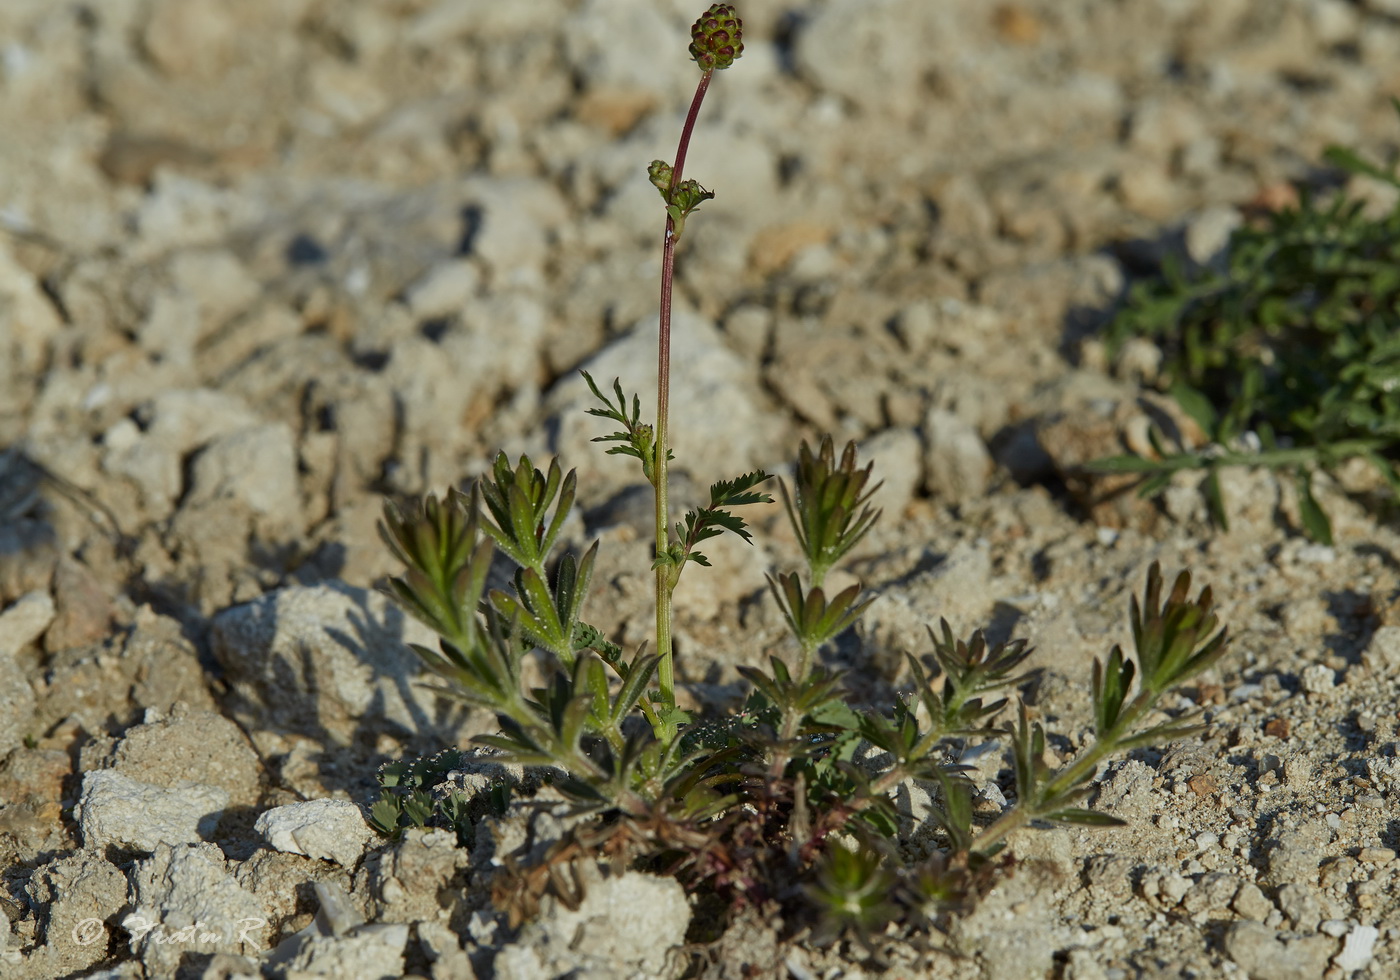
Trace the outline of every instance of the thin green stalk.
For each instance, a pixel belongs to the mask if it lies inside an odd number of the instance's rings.
[[[1101,460],[1088,464],[1087,468],[1092,471],[1109,472],[1157,472],[1186,470],[1200,467],[1204,464],[1215,466],[1250,466],[1276,468],[1316,463],[1322,455],[1322,450],[1317,447],[1307,446],[1269,449],[1257,451],[1235,451],[1213,447],[1209,450],[1189,452],[1158,459],[1142,459],[1134,457],[1115,457],[1113,462]],[[1342,458],[1382,451],[1392,443],[1388,439],[1351,439],[1332,442],[1325,449],[1330,458]]]
[[[798,682],[802,682],[806,680],[810,672],[813,659],[820,644],[814,644],[802,637],[799,642],[800,651],[796,670],[793,675]]]
[[[770,779],[776,780],[782,777],[788,764],[792,759],[792,755],[786,748],[796,736],[804,713],[802,709],[789,705],[784,710],[782,723],[778,737],[778,741],[769,770]]]
[[[663,242],[658,353],[658,397],[655,436],[655,499],[656,543],[658,558],[668,552],[671,541],[668,507],[670,348],[675,251],[677,237],[674,218],[668,213]],[[672,631],[672,595],[675,585],[675,569],[666,563],[656,567],[656,641],[659,658],[657,677],[661,699],[666,708],[673,709],[676,704],[674,677]],[[680,139],[670,183],[672,193],[680,183],[686,155],[700,107],[713,74],[713,69],[703,73],[692,101]]]
[[[1063,768],[1045,787],[1042,796],[1049,799],[1058,799],[1083,782],[1108,758],[1117,752],[1119,744],[1157,703],[1161,692],[1141,691],[1124,711],[1112,731],[1099,739],[1071,764]],[[985,852],[1011,833],[1042,815],[1018,799],[1017,803],[980,832],[974,840],[970,850]]]

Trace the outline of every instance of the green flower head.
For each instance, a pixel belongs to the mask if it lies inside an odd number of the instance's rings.
[[[689,50],[696,63],[705,71],[728,68],[743,53],[742,22],[738,17],[732,4],[713,4],[705,14],[695,22],[691,30],[692,41]]]

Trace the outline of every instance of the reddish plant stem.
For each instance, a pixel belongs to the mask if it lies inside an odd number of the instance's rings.
[[[657,551],[659,556],[669,550],[670,538],[668,509],[669,407],[671,327],[676,237],[674,220],[668,213],[663,241],[658,352],[658,396],[655,438],[655,506]],[[662,564],[656,570],[656,639],[658,656],[658,688],[665,704],[674,708],[675,698],[671,627],[671,595],[674,588],[676,568]],[[681,183],[683,167],[699,111],[713,74],[712,70],[703,74],[695,92],[681,135],[669,186],[671,193]]]

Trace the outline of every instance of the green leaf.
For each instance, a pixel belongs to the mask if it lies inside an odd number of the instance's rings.
[[[1386,459],[1374,450],[1367,450],[1363,455],[1377,472],[1386,482],[1394,495],[1400,496],[1400,472],[1393,461]]]
[[[710,507],[738,506],[748,504],[773,502],[773,498],[769,493],[755,492],[752,488],[773,478],[763,470],[756,470],[729,481],[718,481],[710,487]]]
[[[1094,827],[1115,827],[1126,826],[1127,822],[1121,819],[1108,814],[1088,809],[1071,807],[1058,810],[1042,815],[1042,819],[1057,823]]]
[[[857,468],[855,443],[848,443],[838,464],[830,436],[823,439],[817,452],[813,453],[805,441],[800,445],[792,492],[782,480],[779,485],[785,508],[808,563],[814,585],[821,586],[827,571],[864,537],[881,513],[867,504],[880,485],[868,486],[872,467]]]
[[[623,654],[622,648],[608,640],[599,629],[583,622],[575,622],[573,633],[573,649],[576,653],[586,649],[594,650],[607,663],[615,667],[621,663]]]
[[[934,773],[940,787],[941,805],[933,810],[932,815],[949,837],[952,848],[955,852],[965,852],[970,849],[973,838],[973,784],[965,777],[949,771],[944,767],[938,767]]]
[[[1353,150],[1339,146],[1330,146],[1324,152],[1324,159],[1336,166],[1355,174],[1362,174],[1400,188],[1400,179],[1394,168],[1387,170],[1365,161]]]
[[[622,720],[640,700],[645,692],[646,687],[655,671],[660,658],[653,655],[643,657],[639,656],[629,667],[626,678],[614,704],[612,711],[612,720],[614,724],[620,724]]]
[[[813,723],[823,726],[851,730],[859,728],[864,717],[842,701],[829,701],[820,705],[808,715]]]
[[[1084,465],[1084,469],[1092,473],[1106,474],[1127,473],[1155,473],[1182,467],[1172,467],[1163,460],[1151,459],[1134,455],[1122,454],[1094,460]]]
[[[1141,482],[1137,490],[1138,498],[1147,499],[1154,497],[1165,489],[1171,482],[1174,471],[1168,470],[1156,474]]]
[[[1130,751],[1141,748],[1166,745],[1170,742],[1199,735],[1208,730],[1209,726],[1189,720],[1183,720],[1162,723],[1115,742],[1116,748],[1121,751]]]
[[[1214,435],[1218,422],[1218,415],[1210,400],[1200,391],[1181,381],[1176,381],[1168,391],[1184,412],[1198,424],[1205,433]]]
[[[633,394],[630,415],[627,409],[627,400],[618,379],[614,380],[613,388],[617,398],[616,405],[602,393],[588,372],[580,371],[595,397],[604,404],[604,408],[587,408],[588,414],[613,420],[623,426],[622,430],[608,435],[594,438],[592,442],[617,442],[622,444],[606,449],[606,453],[631,456],[640,460],[645,478],[654,485],[656,481],[654,432],[653,427],[640,421],[640,398]],[[668,459],[673,458],[668,451]]]
[[[1305,530],[1312,539],[1330,547],[1333,543],[1331,522],[1313,495],[1311,487],[1311,473],[1304,469],[1299,469],[1296,479],[1300,516]]]
[[[391,836],[398,833],[401,808],[397,800],[386,793],[370,807],[370,825],[383,836]]]
[[[1228,517],[1219,477],[1219,467],[1213,465],[1208,471],[1205,479],[1202,484],[1202,488],[1212,520],[1224,531],[1229,531]]]
[[[1153,562],[1148,571],[1147,584],[1141,606],[1135,595],[1130,601],[1130,622],[1143,688],[1155,698],[1166,691],[1185,682],[1214,664],[1225,652],[1227,635],[1223,628],[1212,636],[1218,623],[1210,587],[1204,588],[1195,602],[1189,601],[1190,575],[1184,571],[1178,575],[1166,600],[1160,600],[1163,581],[1159,563]]]
[[[1102,740],[1113,734],[1116,728],[1136,671],[1136,664],[1125,658],[1120,647],[1116,644],[1111,651],[1106,666],[1095,659],[1092,671],[1092,687],[1095,710],[1095,728],[1097,737]]]
[[[559,617],[552,595],[540,577],[533,569],[525,568],[517,571],[515,582],[517,595],[512,595],[496,589],[490,595],[492,604],[506,620],[516,624],[531,642],[554,653],[567,663],[573,662],[572,631],[565,628]]]
[[[665,706],[657,704],[658,727],[673,729],[690,723],[694,720],[690,713],[676,706]]]

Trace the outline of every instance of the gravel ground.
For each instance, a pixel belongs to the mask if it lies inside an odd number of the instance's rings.
[[[686,171],[719,193],[690,223],[679,255],[674,434],[682,493],[755,465],[778,470],[804,436],[855,439],[876,463],[885,517],[850,569],[880,596],[835,662],[873,691],[894,684],[901,649],[923,650],[925,623],[1028,637],[1044,672],[1032,702],[1068,755],[1088,731],[1087,668],[1126,634],[1126,603],[1154,559],[1214,585],[1236,653],[1180,699],[1206,709],[1206,735],[1109,765],[1090,802],[1131,822],[1124,830],[1020,832],[1017,869],[943,938],[895,937],[881,950],[805,944],[779,922],[744,916],[706,948],[691,946],[692,909],[676,883],[640,873],[594,876],[576,908],[550,899],[519,929],[490,905],[491,876],[563,826],[513,813],[461,848],[451,833],[423,830],[386,845],[364,822],[378,764],[460,743],[491,725],[424,690],[404,642],[427,639],[373,590],[396,567],[373,531],[383,498],[438,490],[484,471],[498,448],[578,468],[582,515],[566,534],[604,543],[589,619],[630,645],[648,635],[647,519],[626,466],[599,453],[578,367],[644,392],[652,365],[661,214],[644,166],[671,154],[697,73],[682,51],[695,9],[671,0],[102,0],[6,0],[0,9],[0,553],[0,973],[7,977],[637,977],[1010,978],[1400,978],[1400,604],[1400,538],[1328,480],[1317,488],[1337,527],[1333,548],[1302,536],[1291,484],[1257,472],[1229,474],[1230,532],[1213,531],[1189,475],[1154,506],[1125,495],[1088,505],[1069,476],[1077,463],[1139,443],[1155,404],[1139,384],[1154,354],[1139,347],[1111,363],[1094,336],[1133,279],[1154,273],[1169,253],[1210,262],[1247,208],[1281,200],[1335,142],[1383,159],[1400,141],[1400,4],[1393,0],[889,0],[744,3],[746,54],[712,85]],[[761,573],[795,554],[779,513],[759,514],[760,546],[716,547],[714,572],[689,575],[680,595],[678,672],[695,698],[720,701],[781,636]],[[459,778],[486,787],[496,771],[483,765]],[[1009,789],[995,763],[981,777]]]

